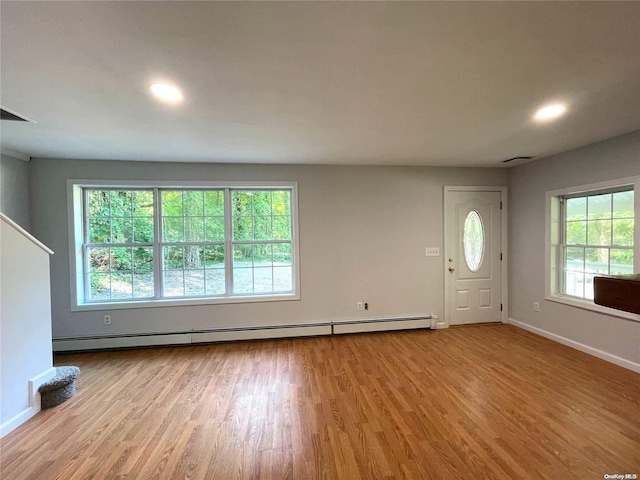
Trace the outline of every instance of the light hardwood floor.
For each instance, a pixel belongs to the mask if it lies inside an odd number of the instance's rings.
[[[99,479],[123,478],[134,479],[394,479],[603,479],[605,474],[640,473],[640,375],[508,325],[490,325],[431,331],[416,331],[64,355],[56,356],[56,365],[73,364],[82,368],[75,397],[58,407],[44,411],[1,440],[1,476],[2,480]]]

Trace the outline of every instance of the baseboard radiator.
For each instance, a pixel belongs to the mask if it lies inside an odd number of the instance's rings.
[[[303,325],[286,325],[257,327],[235,328],[174,332],[161,332],[155,333],[57,338],[53,340],[53,352],[84,351],[193,344],[253,340],[317,336],[413,329],[438,329],[437,316],[432,315],[425,316],[332,322]]]

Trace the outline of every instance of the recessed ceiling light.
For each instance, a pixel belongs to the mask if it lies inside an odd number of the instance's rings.
[[[177,88],[171,85],[163,83],[155,83],[150,86],[150,89],[154,96],[163,101],[170,103],[175,103],[179,102],[183,99],[183,95],[181,91]]]
[[[538,121],[548,121],[556,118],[562,115],[566,111],[566,107],[561,104],[552,104],[539,109],[534,116],[534,119]]]

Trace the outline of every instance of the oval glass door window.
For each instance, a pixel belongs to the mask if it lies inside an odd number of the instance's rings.
[[[465,220],[463,234],[463,243],[465,260],[468,267],[472,272],[477,272],[481,265],[483,257],[485,245],[483,224],[480,215],[476,210],[472,210],[467,216]]]

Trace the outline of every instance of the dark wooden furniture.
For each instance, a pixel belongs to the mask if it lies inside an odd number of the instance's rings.
[[[594,303],[616,309],[637,314],[640,314],[640,274],[625,275],[602,277],[598,276],[594,277]]]

